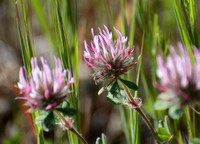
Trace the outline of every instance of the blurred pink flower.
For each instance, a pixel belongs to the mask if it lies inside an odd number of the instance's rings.
[[[26,69],[23,67],[20,68],[19,75],[19,81],[17,84],[18,89],[19,87],[20,93],[24,96],[22,97],[17,97],[17,99],[22,99],[27,100],[27,105],[31,107],[30,110],[38,109],[49,110],[63,102],[69,92],[69,87],[73,84],[74,80],[71,76],[71,72],[69,70],[65,70],[63,71],[60,59],[54,57],[55,65],[55,69],[51,70],[46,60],[42,57],[41,56],[42,68],[39,67],[37,62],[37,58],[35,57],[31,59],[31,66],[32,70],[31,72],[31,76],[28,75]],[[67,85],[65,82],[66,78],[66,72],[68,75],[68,81]]]
[[[157,58],[158,67],[157,70],[157,77],[161,80],[156,84],[157,88],[161,91],[167,92],[171,92],[175,93],[175,97],[169,97],[168,101],[178,101],[178,102],[180,106],[185,104],[192,103],[199,101],[200,101],[200,52],[197,48],[193,47],[193,52],[195,60],[195,64],[193,66],[189,55],[189,54],[187,50],[182,47],[184,46],[180,43],[178,43],[178,53],[177,53],[172,45],[169,49],[170,53],[166,58],[166,62],[164,62],[163,58],[159,55]]]
[[[128,47],[126,47],[127,43],[127,37],[122,36],[122,35],[115,27],[114,29],[117,36],[117,40],[113,40],[112,32],[109,32],[108,28],[104,25],[104,30],[99,29],[99,35],[94,35],[94,31],[92,28],[91,31],[93,39],[90,43],[90,46],[85,40],[84,43],[85,48],[84,55],[84,59],[88,66],[94,70],[93,77],[96,83],[109,80],[118,78],[121,74],[123,74],[129,70],[134,63],[133,50],[131,50],[130,42],[129,44],[128,42]]]

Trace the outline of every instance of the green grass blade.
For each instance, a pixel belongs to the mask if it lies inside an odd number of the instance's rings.
[[[21,32],[20,26],[18,20],[17,22],[17,26],[19,37],[21,50],[23,62],[25,67],[29,73],[29,68],[27,60],[27,57],[25,49],[24,43]]]
[[[183,41],[185,45],[189,48],[190,48],[190,45],[189,40],[187,36],[186,32],[184,28],[183,22],[181,18],[181,17],[177,3],[177,2],[178,1],[174,0],[173,1],[174,10],[178,25],[181,35]]]
[[[24,65],[28,73],[30,74],[31,68],[29,64],[30,64],[30,59],[27,58],[27,54],[25,48],[24,42],[23,40],[21,31],[20,26],[20,22],[18,10],[17,6],[16,4],[17,18],[17,27],[20,41],[21,51]],[[36,117],[39,115],[37,111],[35,111],[35,113],[34,111],[32,115],[34,126],[36,131],[37,137],[37,143],[40,144],[44,144],[44,140],[43,133],[39,126],[34,123]],[[29,56],[31,56],[30,54]]]
[[[76,14],[75,29],[75,51],[76,65],[76,85],[77,91],[78,92],[79,92],[79,52],[78,37],[78,18],[77,13],[78,15],[77,8],[77,0],[75,0],[76,10]],[[78,96],[80,94],[77,93]]]
[[[56,1],[56,7],[57,19],[57,23],[58,29],[57,27],[58,32],[59,40],[61,44],[60,52],[60,56],[62,60],[63,64],[65,68],[69,68],[71,70],[72,74],[73,75],[74,75],[73,72],[72,62],[73,56],[69,57],[69,53],[71,56],[71,52],[70,50],[68,41],[67,37],[68,36],[64,34],[67,34],[66,29],[65,30],[66,25],[64,26],[63,20],[62,20],[63,18],[61,14],[59,1],[57,0]],[[76,43],[75,55],[77,55],[77,56],[75,56],[76,63],[75,61],[76,67],[76,85],[74,84],[73,96],[71,98],[72,105],[77,109],[78,109],[78,102],[77,98],[78,92],[78,87],[77,83],[79,82],[77,75],[78,76],[78,30],[78,24],[74,27],[76,27],[75,32],[76,34],[74,38]],[[80,143],[79,139],[73,134],[69,133],[69,138],[72,144],[73,143]],[[78,131],[80,131],[79,120],[79,115],[76,115],[75,120],[76,118],[76,127]]]
[[[159,31],[158,20],[158,15],[156,14],[154,14],[153,25],[152,40],[152,47],[151,52],[152,66],[153,64],[152,71],[152,81],[155,82],[156,80],[156,73],[157,63],[156,59],[157,51],[157,44]],[[157,95],[157,93],[156,89],[153,89],[154,93],[154,95]]]
[[[46,16],[44,14],[42,6],[40,0],[31,0],[29,1],[38,18],[44,33],[47,38],[49,39],[53,46],[53,48],[56,48],[57,47],[54,39],[51,34],[51,30],[48,22],[47,21]]]
[[[196,127],[195,120],[196,122],[195,117],[195,111],[194,110],[192,111],[193,121],[192,120],[193,124],[192,126],[194,127],[192,127],[193,131],[194,137],[196,137]]]
[[[67,31],[71,33],[70,30],[71,28],[73,30],[75,28],[73,22],[73,18],[71,5],[72,1],[68,1],[64,0],[63,2],[62,0],[62,6],[61,4],[62,8],[62,12],[63,24],[65,26],[67,27],[65,27]],[[70,29],[67,29],[68,26]]]
[[[138,136],[138,127],[139,126],[134,126],[134,121],[136,125],[137,125],[138,118],[137,120],[136,118],[136,122],[134,118],[134,113],[137,118],[138,116],[137,116],[138,114],[137,113],[135,114],[133,109],[129,109],[129,114],[128,112],[130,119],[131,120],[126,122],[129,122],[129,125],[127,125],[127,124],[123,127],[128,126],[125,131],[126,138],[128,143],[131,144],[129,143],[134,143],[134,138],[137,143],[138,139],[137,141]],[[132,50],[133,48],[134,38],[135,30],[136,14],[137,4],[137,0],[134,0],[133,3],[133,7],[132,16],[131,23],[130,27],[129,40],[131,47]],[[131,74],[133,73],[129,72],[128,75],[129,81],[131,78]],[[137,132],[136,136],[134,133],[134,132]]]
[[[193,28],[194,42],[195,46],[198,47],[199,47],[198,37],[196,29],[196,21],[195,6],[195,0],[191,0],[189,1],[190,9],[190,19],[192,23],[192,26],[191,27]]]
[[[188,127],[190,136],[190,138],[194,138],[195,135],[193,129],[191,120],[189,107],[186,107],[185,110],[185,114]]]
[[[29,31],[27,18],[26,11],[25,7],[24,0],[21,0],[21,4],[23,12],[23,18],[25,27],[26,35],[26,41],[27,45],[26,43],[28,57],[30,61],[31,57],[35,56],[34,55],[34,52],[32,48],[31,40],[30,39],[30,35]]]
[[[44,139],[43,132],[39,126],[35,124],[35,118],[39,116],[39,115],[38,111],[34,111],[32,115],[34,125],[37,135],[37,144],[44,144]]]
[[[60,6],[58,0],[54,1],[56,2],[56,6],[57,20],[58,25],[59,37],[61,45],[62,50],[61,48],[60,52],[61,50],[61,54],[60,56],[62,60],[63,65],[65,69],[68,68],[69,68],[69,63],[70,63],[68,51],[69,47],[68,46],[67,41],[65,37],[65,33],[64,31],[62,19],[60,11]],[[71,71],[73,72],[72,69]]]
[[[131,140],[129,131],[129,127],[127,118],[125,106],[124,105],[120,105],[120,114],[121,116],[123,129],[125,134],[126,142],[129,144],[131,143]]]
[[[190,43],[185,30],[184,28],[183,21],[182,21],[180,13],[178,7],[177,2],[178,1],[174,0],[173,1],[174,10],[178,25],[180,33],[181,33],[181,36],[184,44],[187,46],[191,60],[194,65],[195,63],[195,61],[192,50]]]
[[[138,69],[136,83],[139,87],[140,84],[140,76],[141,72],[142,60],[143,51],[144,43],[144,39],[145,31],[143,32],[142,43],[141,50],[140,54],[138,58]],[[139,130],[138,125],[139,127],[138,122],[138,114],[135,110],[133,113],[134,130],[133,135],[134,133],[133,142],[136,144],[138,143],[138,134],[139,136],[138,132]],[[136,99],[139,95],[139,90],[137,92],[136,90],[134,96]]]
[[[195,1],[193,0],[189,0],[190,12],[191,20],[194,25],[196,23],[195,10]]]
[[[107,144],[107,140],[106,136],[102,133],[101,137],[103,144]]]
[[[179,144],[183,144],[183,142],[182,135],[180,131],[178,131],[178,139],[179,137],[178,142]]]
[[[183,0],[179,0],[181,1],[182,11],[183,9],[184,19],[185,25],[187,29],[189,36],[190,39],[193,44],[194,44],[194,40],[193,35],[192,28],[189,18],[190,15],[189,10],[189,5],[188,1]]]
[[[126,15],[125,12],[126,14],[125,9],[125,0],[120,0],[121,12],[122,19],[123,29],[123,34],[126,36],[128,36],[128,28],[126,19]]]
[[[152,116],[154,119],[158,120],[158,117],[155,110],[153,109],[155,108],[152,108],[154,104],[154,99],[153,94],[152,94],[147,82],[145,74],[143,68],[142,69],[142,81],[145,93],[146,98],[147,100],[147,104],[149,105],[144,106],[150,111],[148,111]]]
[[[75,144],[74,140],[74,136],[72,132],[71,131],[67,131],[68,136],[69,144]]]
[[[104,3],[103,1],[105,8],[106,12],[109,25],[114,26],[113,18],[110,7],[110,1],[108,0],[104,0]],[[112,29],[113,34],[114,32],[114,30]]]
[[[21,31],[20,24],[19,11],[18,13],[17,2],[16,4],[16,12],[17,16],[16,20],[17,24],[17,28],[19,37],[21,50],[23,62],[26,69],[29,74],[29,66],[27,60],[27,54],[25,48],[24,42]]]
[[[78,99],[79,93],[79,52],[78,37],[78,11],[77,4],[77,0],[75,0],[75,6],[76,10],[75,19],[75,38],[74,36],[75,40],[75,61],[76,77],[76,85],[75,83],[76,88],[75,86],[76,91],[75,96],[75,100],[76,108],[79,109],[79,103]],[[80,113],[78,113],[78,115],[76,117],[76,124],[77,122],[76,126],[78,131],[80,131],[81,126],[80,125]],[[79,142],[80,144],[80,141]]]
[[[129,39],[131,48],[132,48],[134,41],[135,26],[136,18],[136,10],[137,6],[136,8],[137,4],[137,0],[133,0],[133,8],[131,21],[130,30]]]
[[[144,27],[144,11],[143,4],[142,0],[138,0],[137,11],[138,16],[137,16],[142,30]]]

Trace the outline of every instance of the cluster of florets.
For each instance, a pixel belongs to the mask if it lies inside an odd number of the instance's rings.
[[[169,96],[169,98],[164,100],[171,101],[176,101],[180,107],[181,106],[187,104],[193,103],[193,104],[200,101],[200,54],[199,50],[196,49],[198,48],[193,47],[193,55],[196,63],[192,63],[191,58],[187,50],[183,48],[182,44],[178,42],[178,52],[175,51],[174,47],[170,46],[169,51],[170,49],[170,54],[169,54],[166,59],[166,63],[160,55],[157,58],[158,67],[157,70],[157,75],[160,80],[157,84],[158,89],[162,90],[160,91],[170,92],[174,93],[173,96]]]
[[[20,93],[24,96],[22,97],[17,97],[17,99],[22,99],[27,100],[27,105],[31,107],[30,110],[38,109],[45,110],[49,110],[57,106],[64,101],[64,100],[67,96],[69,92],[69,87],[73,84],[74,80],[71,76],[71,72],[68,70],[63,70],[62,67],[61,62],[59,58],[54,58],[55,64],[55,69],[51,70],[47,63],[46,59],[42,58],[41,56],[42,68],[39,67],[36,58],[32,58],[31,61],[31,75],[29,75],[24,67],[21,67],[19,73],[19,81],[17,84],[18,89],[19,87]],[[66,85],[66,74],[68,74],[68,82]]]
[[[131,50],[131,48],[130,43],[127,43],[127,37],[122,36],[122,35],[115,27],[114,29],[116,33],[117,37],[117,40],[113,40],[112,32],[109,32],[108,28],[104,25],[104,30],[99,29],[99,35],[94,35],[94,33],[93,29],[91,29],[93,40],[90,42],[90,46],[85,40],[84,43],[85,48],[84,55],[84,59],[88,66],[94,70],[93,77],[96,83],[109,80],[118,78],[121,75],[126,73],[131,67],[134,63],[133,50]]]

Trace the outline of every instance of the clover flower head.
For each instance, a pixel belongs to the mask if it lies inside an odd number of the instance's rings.
[[[95,83],[99,83],[100,82],[118,78],[120,75],[125,74],[129,69],[130,71],[131,67],[134,63],[133,50],[131,50],[131,47],[129,42],[127,42],[127,37],[122,36],[122,35],[115,27],[114,29],[117,36],[117,40],[113,40],[112,31],[111,33],[105,25],[104,26],[104,30],[99,29],[99,33],[98,35],[94,35],[94,31],[92,28],[91,31],[93,39],[90,43],[90,46],[85,40],[84,43],[85,48],[84,55],[84,59],[88,66],[88,67],[92,68],[94,72],[92,76],[94,77]],[[128,45],[128,47],[125,46]]]
[[[173,93],[173,96],[169,96],[166,100],[165,98],[162,100],[172,101],[176,101],[178,104],[180,106],[188,104],[193,104],[200,101],[200,52],[197,48],[193,47],[193,53],[195,61],[195,65],[194,63],[193,65],[191,59],[187,50],[182,47],[184,46],[180,43],[178,43],[178,52],[176,52],[173,46],[170,46],[169,51],[170,49],[170,54],[169,54],[166,59],[166,63],[160,55],[157,58],[158,67],[157,70],[157,76],[160,80],[157,83],[157,88],[165,92]]]
[[[31,59],[31,75],[29,76],[25,68],[26,67],[21,67],[19,71],[19,82],[17,83],[17,87],[20,91],[20,93],[24,96],[22,97],[17,97],[17,99],[23,99],[27,101],[27,105],[31,107],[30,110],[38,109],[45,110],[49,110],[57,106],[64,101],[69,92],[69,87],[74,83],[74,79],[72,78],[71,73],[69,70],[63,70],[62,67],[60,59],[54,57],[55,64],[55,68],[51,70],[46,60],[42,56],[41,59],[42,65],[41,69],[38,65],[37,60],[37,58],[35,57]],[[66,72],[68,75],[68,80],[67,84],[65,83],[66,77]]]

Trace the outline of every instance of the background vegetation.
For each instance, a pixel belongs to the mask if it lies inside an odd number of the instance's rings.
[[[166,118],[167,111],[156,111],[153,106],[159,92],[155,87],[156,77],[156,55],[161,54],[165,56],[168,54],[169,44],[176,45],[179,40],[189,47],[193,45],[199,47],[199,39],[198,35],[200,23],[198,17],[200,12],[199,1],[189,0],[88,0],[48,0],[44,1],[38,0],[17,0],[17,6],[15,0],[0,0],[0,123],[0,143],[10,144],[11,143],[36,143],[36,138],[34,134],[34,129],[31,116],[25,113],[26,109],[21,102],[14,99],[19,92],[13,86],[17,80],[19,67],[30,60],[31,56],[43,56],[52,62],[52,56],[56,55],[60,57],[65,67],[70,67],[76,79],[74,94],[70,99],[72,106],[79,109],[79,113],[74,117],[76,126],[82,133],[89,143],[95,143],[96,139],[103,133],[107,136],[109,143],[153,143],[153,138],[151,133],[144,123],[135,112],[122,106],[116,106],[106,100],[105,93],[99,97],[97,94],[101,85],[96,86],[90,76],[91,72],[83,61],[83,40],[90,41],[91,37],[90,29],[94,28],[95,32],[105,24],[113,31],[113,26],[120,30],[124,35],[128,36],[131,44],[135,46],[135,60],[140,55],[143,42],[143,55],[139,59],[142,63],[139,70],[138,65],[129,73],[127,78],[138,84],[140,89],[135,95],[142,98],[144,111],[148,113],[148,116],[154,124],[155,128],[164,121],[168,120],[169,126],[169,130],[174,137],[172,143],[185,143],[195,137],[200,137],[200,116],[188,109],[185,114],[178,120],[174,120],[170,118]],[[44,134],[47,143],[66,143],[66,139],[70,137],[70,132],[68,136],[58,126],[53,130]],[[75,143],[77,140],[71,136]],[[144,42],[141,41],[144,34]],[[196,107],[197,111],[200,108]]]

